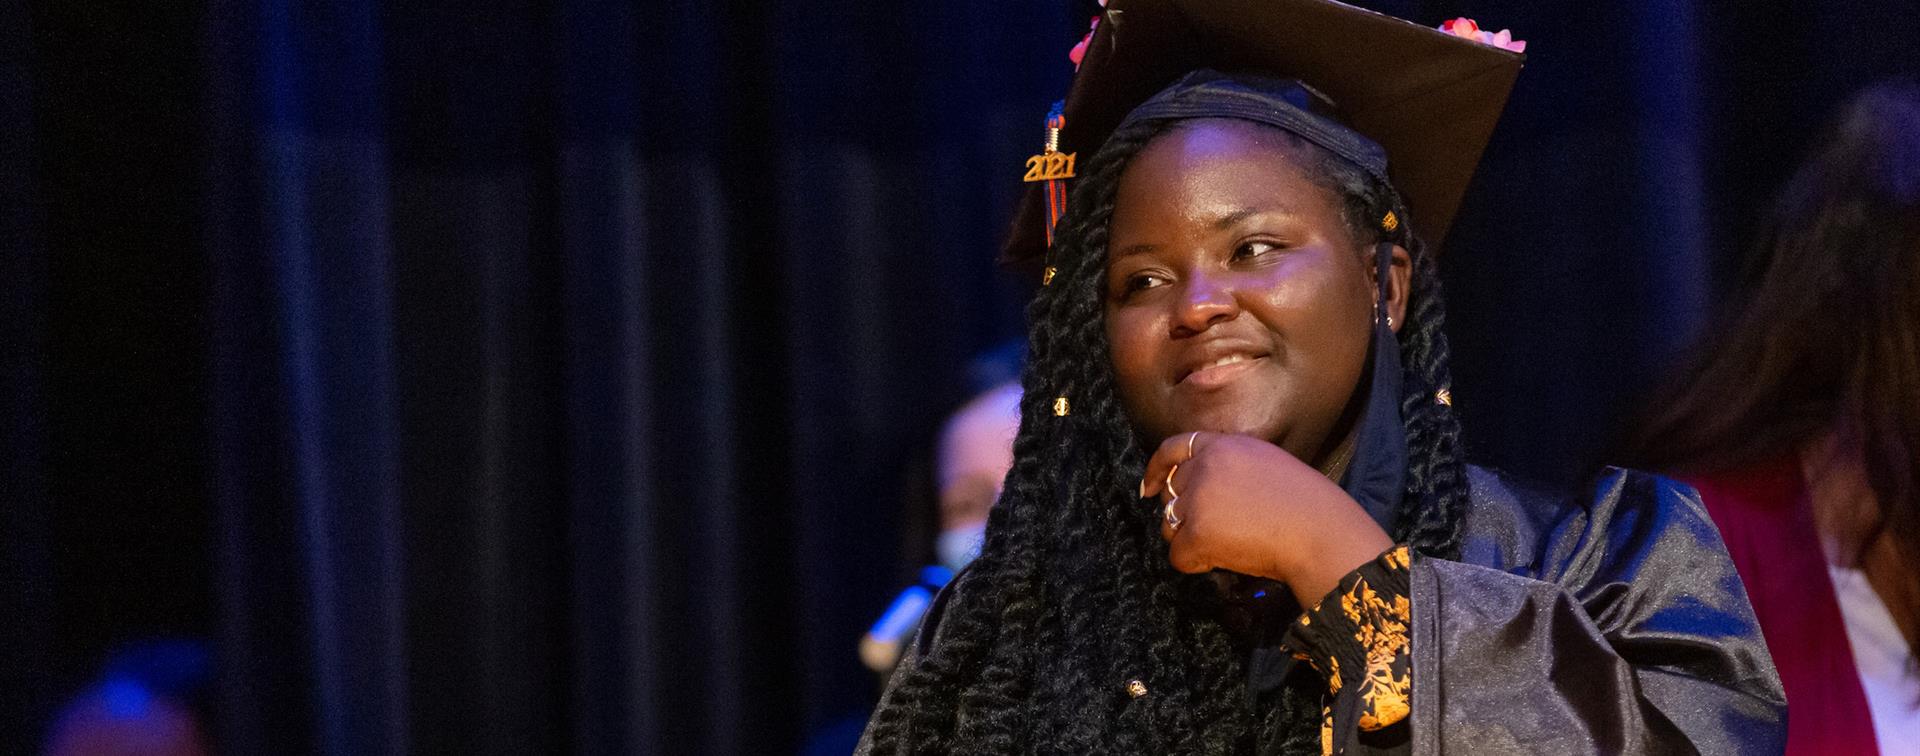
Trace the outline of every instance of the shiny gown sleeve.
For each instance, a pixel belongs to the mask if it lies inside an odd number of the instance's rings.
[[[1412,751],[1425,754],[1644,753],[1771,754],[1784,749],[1785,700],[1741,583],[1696,493],[1681,484],[1641,473],[1617,470],[1601,476],[1588,504],[1540,507],[1492,475],[1478,470],[1461,561],[1415,558],[1412,567]]]

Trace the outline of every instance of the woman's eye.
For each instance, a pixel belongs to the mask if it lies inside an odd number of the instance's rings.
[[[1127,278],[1124,283],[1124,291],[1129,294],[1163,285],[1164,281],[1158,276],[1147,274],[1137,274]]]
[[[1265,241],[1248,241],[1241,244],[1236,248],[1233,255],[1235,259],[1246,259],[1260,256],[1280,249],[1279,245]]]

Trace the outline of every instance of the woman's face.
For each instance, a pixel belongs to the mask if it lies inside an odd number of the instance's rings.
[[[1212,119],[1186,122],[1156,138],[1130,161],[1118,184],[1109,240],[1105,301],[1106,324],[1122,402],[1135,424],[1155,440],[1194,430],[1247,434],[1272,441],[1304,461],[1315,464],[1338,439],[1332,437],[1366,365],[1373,315],[1373,283],[1363,252],[1344,223],[1339,197],[1311,182],[1283,133],[1247,121]]]

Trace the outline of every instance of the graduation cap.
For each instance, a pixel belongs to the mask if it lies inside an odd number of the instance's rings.
[[[1029,165],[1029,180],[1072,172],[1072,156],[1094,154],[1131,111],[1186,74],[1204,69],[1296,81],[1327,101],[1336,120],[1385,149],[1391,184],[1398,190],[1426,240],[1437,248],[1449,227],[1525,58],[1518,52],[1330,0],[1111,0],[1089,41],[1061,111],[1049,116],[1048,155],[1067,157]],[[1010,265],[1032,265],[1044,258],[1049,242],[1049,200],[1063,207],[1065,190],[1060,182],[1039,180],[1022,199],[1002,259]]]

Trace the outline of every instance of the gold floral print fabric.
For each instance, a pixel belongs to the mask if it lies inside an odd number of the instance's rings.
[[[1355,727],[1360,731],[1378,731],[1403,721],[1410,713],[1411,683],[1409,574],[1410,554],[1408,547],[1400,544],[1346,576],[1317,606],[1303,613],[1290,629],[1284,642],[1296,657],[1308,663],[1326,679],[1330,703],[1323,711],[1322,738],[1323,753],[1334,754],[1347,738],[1335,735],[1338,730]]]

